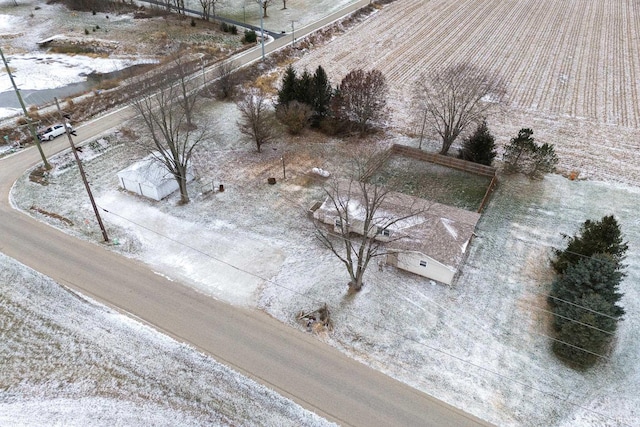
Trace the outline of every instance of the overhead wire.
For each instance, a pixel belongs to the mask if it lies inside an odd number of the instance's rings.
[[[565,401],[572,405],[612,420],[619,421],[598,412],[584,407],[576,402],[572,402],[562,398],[554,392],[545,391],[516,379],[514,379],[495,371],[449,353],[443,350],[435,348],[397,331],[392,330],[382,325],[376,323],[376,327],[383,329],[405,340],[408,340],[429,349],[473,366],[477,368],[488,372],[507,380],[539,392],[551,397]],[[244,273],[252,276],[310,300],[319,303],[320,301],[311,297],[308,295],[290,288],[279,283],[274,280],[266,278],[230,263],[192,246],[185,243],[162,234],[150,228],[122,216],[101,206],[101,208],[106,212],[114,215],[137,226],[154,233],[162,237],[189,248],[203,255]],[[580,349],[606,359],[607,357],[593,353],[585,349]],[[445,308],[430,300],[430,302],[441,309]],[[343,236],[335,235],[339,238],[351,240]],[[562,343],[574,347],[579,348],[568,343]],[[583,307],[583,308],[597,313],[596,311]],[[350,313],[346,313],[347,316],[351,317]],[[547,337],[555,341],[560,341],[552,338]],[[288,199],[281,194],[279,196]],[[575,255],[584,256],[581,253]],[[365,323],[373,324],[370,321]],[[536,334],[538,335],[545,336],[544,334]],[[553,248],[553,246],[547,246]]]
[[[604,332],[608,334],[613,335],[613,333],[609,332],[588,324],[579,321],[568,317],[559,315],[561,317],[565,319],[582,325],[588,328]],[[353,241],[348,237],[340,234],[327,232],[328,234],[336,238],[351,242]],[[583,350],[588,353],[592,353],[589,350],[579,347],[561,340],[555,339],[555,341],[561,342],[569,346]],[[441,309],[447,310],[438,304],[434,301],[428,298],[429,302]],[[299,204],[294,201],[290,200],[288,197],[281,195],[285,200],[288,200],[294,204]],[[462,316],[469,317],[464,313],[462,313]],[[555,314],[555,313],[544,310],[549,313]],[[476,322],[473,323],[476,324]],[[482,325],[482,323],[479,324]]]
[[[500,373],[486,367],[460,357],[438,348],[429,345],[399,331],[392,330],[383,324],[375,324],[357,317],[345,311],[346,316],[371,325],[384,330],[404,340],[410,341],[418,345],[456,360],[492,374],[511,382],[530,389],[555,399],[563,401],[571,405],[605,418],[619,422],[619,420],[610,417],[605,414],[592,410],[559,395],[555,390],[552,392],[546,391],[527,383]],[[101,206],[98,206],[104,211],[173,242],[191,249],[213,260],[228,266],[236,270],[244,273],[300,296],[317,304],[325,303],[306,294],[290,288],[272,279],[266,278],[242,268],[183,242],[177,240],[105,208]],[[408,372],[414,372],[407,369]]]

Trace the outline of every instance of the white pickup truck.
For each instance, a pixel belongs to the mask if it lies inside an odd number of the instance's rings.
[[[41,141],[50,141],[59,136],[65,133],[64,124],[55,124],[42,130],[38,132],[38,136]],[[73,127],[69,124],[65,124],[69,130],[69,132],[73,132]]]

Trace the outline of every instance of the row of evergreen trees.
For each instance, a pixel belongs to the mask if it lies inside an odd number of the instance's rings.
[[[581,227],[578,234],[573,237],[562,235],[569,241],[565,250],[555,250],[552,265],[557,274],[552,286],[548,301],[553,310],[555,337],[552,347],[555,354],[570,364],[580,368],[586,368],[591,366],[608,352],[619,321],[626,312],[618,304],[623,295],[619,290],[619,285],[626,274],[624,260],[628,246],[623,240],[619,225],[614,216],[605,216],[599,221],[587,220]]]
[[[532,178],[539,178],[545,173],[553,172],[558,161],[553,145],[547,143],[540,145],[536,143],[533,137],[533,130],[524,127],[519,132],[517,137],[512,138],[505,148],[503,158],[506,173],[513,173],[520,172]],[[490,133],[486,121],[482,121],[478,126],[474,133],[465,139],[459,152],[458,157],[462,159],[485,165],[490,166],[497,154],[494,136]]]
[[[334,89],[324,70],[320,65],[312,75],[306,69],[299,77],[291,65],[286,70],[278,96],[277,114],[280,119],[287,127],[291,133],[297,133],[310,121],[312,125],[330,133],[347,133],[353,131],[364,133],[370,130],[387,116],[386,99],[388,90],[385,76],[378,70],[365,71],[361,69],[356,69],[349,72]]]
[[[312,117],[312,126],[318,126],[321,120],[329,114],[333,94],[333,90],[325,70],[319,65],[312,76],[306,69],[299,77],[291,64],[286,69],[283,79],[281,88],[278,93],[278,107],[283,107],[289,105],[292,101],[310,107]]]

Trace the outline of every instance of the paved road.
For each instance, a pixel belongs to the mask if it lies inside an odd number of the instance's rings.
[[[8,202],[9,192],[13,183],[25,170],[39,161],[38,151],[32,148],[0,160],[0,251],[65,285],[132,316],[181,341],[186,342],[242,373],[266,385],[310,410],[342,425],[367,426],[480,426],[488,424],[353,360],[306,334],[291,328],[258,311],[234,307],[209,298],[182,284],[166,280],[150,271],[145,265],[110,252],[100,244],[80,241],[13,209]],[[80,143],[118,125],[133,115],[132,108],[124,108],[79,127],[76,142]],[[66,147],[65,138],[42,145],[48,156]],[[260,58],[258,50],[236,57],[236,61],[244,63]],[[280,38],[271,44],[268,51],[282,47]]]

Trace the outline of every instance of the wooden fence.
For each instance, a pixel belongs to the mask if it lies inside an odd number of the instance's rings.
[[[398,154],[404,156],[445,166],[459,170],[483,176],[494,177],[496,174],[496,168],[464,160],[443,155],[425,152],[419,149],[401,145],[395,144],[389,150],[394,154]]]
[[[496,168],[464,160],[438,154],[430,153],[414,148],[402,145],[394,144],[391,148],[379,156],[366,171],[360,179],[366,181],[378,171],[394,153],[403,156],[444,166],[482,176],[491,177],[491,181],[487,189],[477,212],[481,213],[487,203],[492,192],[497,184],[497,172]]]

